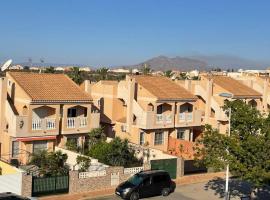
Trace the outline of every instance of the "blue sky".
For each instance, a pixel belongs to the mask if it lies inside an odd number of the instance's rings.
[[[233,55],[256,60],[269,60],[270,44],[270,1],[266,0],[254,1],[238,0],[106,0],[19,0],[1,0],[0,5],[1,9],[0,16],[0,63],[11,57],[16,62],[25,62],[29,56],[37,63],[42,56],[49,63],[73,63],[93,65],[97,66],[108,65],[135,64],[151,57],[160,55],[175,56],[181,56],[197,54],[212,55],[220,54]]]

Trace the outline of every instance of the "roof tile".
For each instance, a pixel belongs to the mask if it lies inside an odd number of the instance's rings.
[[[192,99],[196,99],[196,97],[191,93],[181,86],[177,84],[171,80],[165,77],[157,76],[150,76],[136,75],[138,76],[133,76],[135,79],[135,81],[147,90],[152,94],[159,100],[175,100]]]
[[[34,101],[81,101],[86,102],[92,100],[91,96],[85,92],[69,78],[63,74],[44,74],[20,72],[8,72],[14,79],[30,97]]]

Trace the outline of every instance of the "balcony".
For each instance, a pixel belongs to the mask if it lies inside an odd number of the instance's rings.
[[[173,128],[174,126],[174,119],[173,114],[157,114],[151,111],[145,111],[147,112],[143,112],[141,116],[136,119],[135,125],[136,125],[141,128],[146,129],[150,129],[169,128]]]
[[[54,118],[46,118],[44,119],[32,119],[32,129],[33,131],[42,130],[51,130],[56,129],[56,119]]]
[[[182,127],[197,126],[201,126],[202,112],[203,111],[196,110],[192,112],[181,113],[180,112],[176,118],[177,119],[175,125],[177,127]]]
[[[165,115],[167,114],[156,114],[156,123],[159,124],[171,124],[172,122],[172,115],[170,114]]]
[[[99,127],[100,113],[90,113],[90,116],[88,117],[71,117],[63,118],[62,123],[62,133],[65,134],[71,134],[82,133],[86,133],[90,131],[91,129]]]
[[[59,133],[58,129],[59,125],[59,119],[57,118],[38,118],[32,119],[32,115],[26,115],[22,116],[14,113],[12,106],[11,107],[10,102],[6,101],[6,109],[5,116],[7,123],[7,129],[4,131],[7,131],[11,136],[16,137],[28,137],[43,136],[47,136],[58,135]]]
[[[86,117],[70,117],[72,118],[67,118],[67,122],[66,127],[69,128],[73,129],[76,128],[82,128],[87,127],[88,123],[88,118]]]

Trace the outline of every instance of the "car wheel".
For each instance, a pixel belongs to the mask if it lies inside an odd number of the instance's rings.
[[[139,194],[137,192],[133,192],[130,196],[130,200],[138,200],[139,198]]]
[[[164,188],[162,191],[162,196],[168,196],[170,192],[170,189],[168,188]]]

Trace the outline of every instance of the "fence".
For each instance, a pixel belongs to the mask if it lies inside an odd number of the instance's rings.
[[[106,170],[99,170],[101,171],[96,171],[84,172],[80,172],[78,176],[79,176],[79,179],[94,177],[106,176],[107,175]],[[123,174],[128,175],[132,175],[144,170],[144,167],[135,167],[131,168],[124,168],[123,173]]]
[[[97,177],[102,176],[106,176],[106,170],[103,170],[99,171],[95,171],[85,172],[81,172],[79,173],[79,177],[80,179],[84,178]]]
[[[139,172],[144,170],[144,167],[134,167],[132,168],[124,168],[124,174],[135,174]]]

